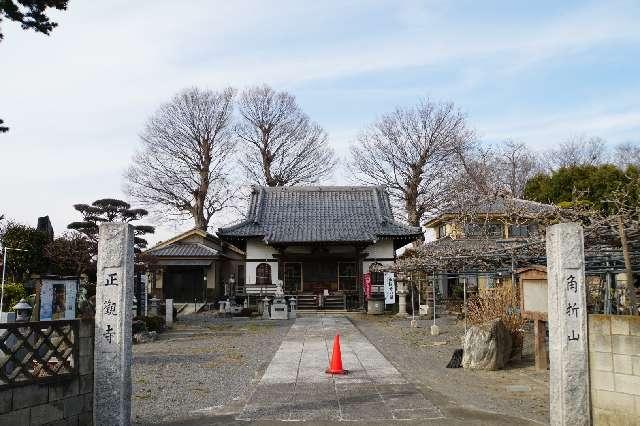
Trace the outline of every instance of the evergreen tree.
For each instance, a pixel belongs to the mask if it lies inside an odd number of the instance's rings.
[[[2,247],[12,248],[21,250],[11,250],[9,254],[9,260],[6,266],[6,273],[10,281],[16,282],[25,281],[30,273],[41,273],[46,272],[47,267],[47,263],[43,253],[45,247],[47,243],[47,235],[29,226],[13,223],[9,223],[4,230],[0,240]]]
[[[66,10],[68,2],[68,0],[2,0],[0,3],[0,24],[4,18],[20,23],[23,29],[32,29],[37,32],[47,35],[58,25],[50,19],[46,14],[48,8],[54,8],[60,10]],[[0,30],[0,42],[3,38],[3,34]]]
[[[67,227],[83,234],[89,238],[94,244],[93,251],[97,254],[97,245],[99,226],[100,223],[111,222],[131,222],[136,221],[148,215],[148,211],[143,209],[132,209],[129,203],[121,200],[108,198],[94,201],[91,205],[85,204],[78,204],[74,205],[75,209],[82,214],[84,220],[70,223]],[[147,241],[141,236],[152,233],[156,230],[153,226],[143,225],[133,225],[135,237],[134,238],[135,250],[138,252],[147,247]]]
[[[586,165],[566,167],[561,168],[549,174],[539,174],[528,181],[525,187],[525,198],[541,202],[555,204],[565,207],[580,205],[590,207],[607,214],[613,214],[614,205],[610,202],[615,191],[626,190],[631,193],[636,193],[640,188],[636,188],[640,171],[635,166],[630,166],[623,170],[611,164],[602,165]]]

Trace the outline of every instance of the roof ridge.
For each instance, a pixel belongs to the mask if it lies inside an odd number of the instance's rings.
[[[254,213],[253,222],[255,223],[259,223],[260,217],[262,210],[262,206],[264,198],[264,193],[266,192],[263,187],[259,187],[258,190],[258,194],[256,202],[255,215]]]
[[[377,218],[379,223],[382,224],[386,221],[382,214],[381,209],[381,200],[380,198],[378,189],[375,187],[371,189],[371,190],[375,199],[374,200],[374,207],[376,215]]]

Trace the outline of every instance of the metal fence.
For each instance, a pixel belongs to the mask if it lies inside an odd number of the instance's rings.
[[[55,320],[23,323],[6,323],[0,324],[0,389],[17,385],[36,383],[47,383],[71,379],[78,375],[79,339],[79,320]]]

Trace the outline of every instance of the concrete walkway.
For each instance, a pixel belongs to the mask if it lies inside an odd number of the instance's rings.
[[[253,394],[236,420],[251,421],[271,420],[279,421],[379,421],[439,419],[443,417],[442,412],[401,375],[396,369],[354,326],[347,318],[339,317],[298,318],[292,326]],[[325,373],[331,354],[335,333],[340,332],[343,366],[350,371],[347,376],[333,376]]]

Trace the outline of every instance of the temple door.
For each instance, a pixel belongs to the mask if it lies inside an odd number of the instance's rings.
[[[285,293],[290,294],[294,294],[299,292],[302,288],[302,264],[297,262],[286,262],[284,265],[284,289]]]

